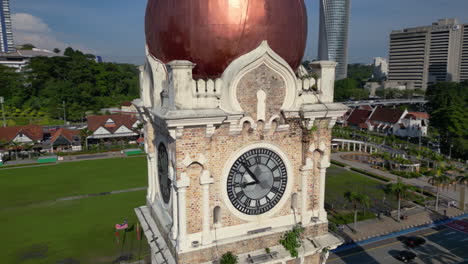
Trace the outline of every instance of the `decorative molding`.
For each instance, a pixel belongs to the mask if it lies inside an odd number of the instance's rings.
[[[207,170],[204,170],[202,173],[201,177],[200,178],[200,183],[201,185],[205,185],[214,183],[214,178],[211,177],[211,173]]]
[[[328,128],[331,129],[334,127],[337,121],[338,117],[332,117],[329,122]]]
[[[190,177],[186,174],[188,173],[181,173],[180,179],[176,181],[174,185],[178,190],[182,188],[186,188],[190,186]]]
[[[197,158],[196,162],[197,162],[203,166],[205,167],[206,166],[207,160],[204,154],[200,153],[198,157]]]
[[[229,113],[239,112],[243,112],[237,98],[237,88],[240,81],[248,73],[263,64],[270,68],[273,71],[279,74],[284,80],[286,87],[285,101],[280,109],[288,109],[293,108],[297,95],[296,83],[297,79],[295,74],[287,62],[271,49],[267,42],[268,41],[263,41],[257,48],[233,61],[226,69],[221,77],[225,86],[221,96],[221,103],[220,108]]]
[[[189,157],[191,156],[187,155],[186,156],[182,162],[182,163],[186,168],[190,166],[193,162],[193,160]]]

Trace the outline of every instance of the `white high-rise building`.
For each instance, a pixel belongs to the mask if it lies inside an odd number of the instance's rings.
[[[390,35],[390,48],[389,71],[388,80],[406,84],[410,87],[426,90],[429,85],[439,82],[456,82],[468,80],[468,25],[460,24],[456,18],[447,18],[441,19],[431,25],[392,31]]]
[[[6,53],[15,51],[14,47],[12,27],[10,11],[9,2],[9,0],[0,0],[0,52]]]
[[[379,57],[375,57],[377,58],[374,58],[374,65],[373,63],[374,68],[373,75],[374,79],[382,80],[388,76],[388,62],[386,58]]]
[[[336,70],[336,80],[347,78],[348,52],[348,34],[350,11],[350,0],[320,0],[320,24],[319,41],[318,60],[330,60],[338,63]]]

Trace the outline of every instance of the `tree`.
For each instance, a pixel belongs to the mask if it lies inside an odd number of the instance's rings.
[[[25,44],[23,45],[22,45],[21,49],[24,50],[31,50],[37,47],[33,46],[35,45],[29,44]]]
[[[448,153],[451,145],[456,146],[453,150],[452,156],[468,159],[468,110],[468,82],[459,83],[449,82],[444,83],[438,83],[429,87],[426,93],[426,97],[430,103],[427,104],[431,118],[431,126],[435,128],[440,134],[443,145],[443,152]]]
[[[368,91],[364,90],[363,88],[359,88],[359,82],[353,79],[349,78],[345,79],[339,80],[335,82],[335,99],[338,101],[353,99],[359,100],[367,98],[369,94]]]
[[[368,196],[364,194],[350,191],[347,191],[344,195],[344,197],[348,202],[352,204],[354,213],[354,221],[353,228],[356,232],[357,217],[358,211],[358,207],[361,206],[367,209],[370,205],[370,200]]]
[[[466,198],[466,189],[468,186],[468,174],[466,174],[456,177],[456,179],[457,183],[461,185],[460,192],[460,207],[463,212],[465,210]]]
[[[445,188],[451,181],[451,179],[447,176],[444,174],[442,174],[442,169],[440,168],[438,168],[435,175],[429,176],[428,177],[428,183],[436,187],[436,198],[435,211],[438,211],[439,201],[440,187]]]
[[[88,137],[92,135],[93,133],[94,132],[87,128],[85,128],[81,130],[80,133],[81,142],[83,143],[84,141],[85,145],[86,150],[88,150]]]
[[[396,183],[391,183],[386,186],[386,191],[391,194],[394,194],[396,197],[398,202],[397,209],[397,218],[399,222],[401,218],[401,201],[402,199],[410,189],[410,186],[409,186],[405,184],[399,179]]]
[[[54,53],[58,54],[62,51],[60,49],[56,48],[54,48],[53,51]]]

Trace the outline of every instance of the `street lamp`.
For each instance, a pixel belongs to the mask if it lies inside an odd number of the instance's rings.
[[[0,97],[0,101],[2,110],[3,123],[3,127],[6,127],[5,110],[4,112],[4,97],[2,97],[4,96]]]

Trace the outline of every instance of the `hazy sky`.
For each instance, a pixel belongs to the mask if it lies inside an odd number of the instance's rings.
[[[10,0],[14,20],[15,38],[16,43],[30,42],[39,47],[50,49],[70,46],[103,56],[106,61],[130,62],[137,64],[143,63],[144,57],[144,31],[143,24],[146,0]],[[430,24],[440,18],[449,17],[457,17],[463,23],[468,23],[468,0],[352,0],[352,4],[350,31],[349,56],[350,62],[357,62],[370,63],[373,57],[378,56],[387,57],[388,51],[388,36],[391,30]],[[318,15],[319,0],[305,0],[308,6],[309,22],[308,44],[305,59],[314,59],[317,53]]]

